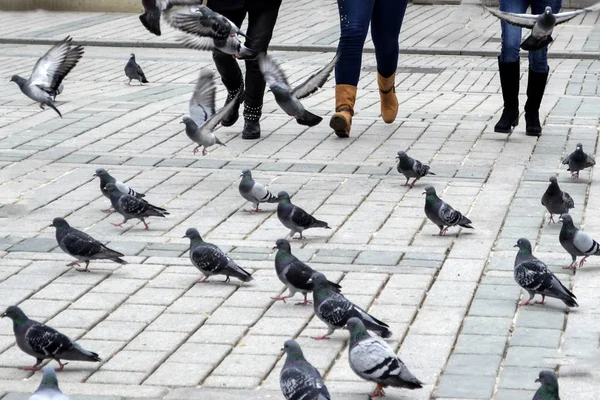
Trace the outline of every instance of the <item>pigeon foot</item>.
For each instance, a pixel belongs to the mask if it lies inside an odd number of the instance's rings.
[[[204,156],[208,154],[208,151],[205,149],[207,148],[203,148],[202,153],[203,157]]]
[[[193,154],[195,154],[199,151],[197,150],[202,146],[198,146],[193,149]]]
[[[111,223],[112,225],[118,227],[122,227],[122,226],[124,222],[120,223]]]
[[[403,186],[402,184],[403,187],[405,187],[409,186],[408,179]]]
[[[199,280],[195,283],[208,283],[208,277],[205,277],[205,278]]]
[[[272,297],[270,298],[276,301],[283,301],[285,304],[286,302],[287,297],[285,296],[281,296],[279,297]]]
[[[585,256],[579,263],[579,268],[583,267],[584,263],[585,263],[588,256]]]
[[[369,399],[371,399],[377,397],[384,397],[385,395],[385,393],[382,385],[378,384],[378,385],[374,392],[370,395],[369,394]]]
[[[535,301],[534,304],[537,304],[544,305],[548,302],[544,300],[540,301]]]
[[[553,216],[551,213],[550,216],[548,219],[548,223],[553,222],[551,223],[555,223],[555,219],[554,221]]]
[[[307,300],[306,298],[304,301],[296,303],[295,305],[304,305],[302,306],[312,304],[312,302]]]
[[[67,266],[76,266],[74,265],[80,266],[80,264],[76,261],[74,261],[68,264],[65,265]]]
[[[36,371],[40,370],[40,366],[41,365],[37,364],[36,365],[25,367],[20,368],[21,370],[28,371]]]
[[[571,269],[575,271],[576,269],[575,265],[573,264],[571,264],[569,265],[561,268],[567,270]]]
[[[43,110],[45,110],[45,107],[43,103],[40,103],[39,107]]]
[[[226,282],[230,282],[230,277],[228,276],[225,277],[227,278],[223,281]]]
[[[68,365],[68,362],[64,363],[61,363],[60,360],[56,360],[58,363],[59,364],[59,368],[56,368],[55,371],[59,372],[63,370],[64,368],[64,366]]]
[[[443,228],[441,231],[440,229],[439,236],[442,236],[446,234],[448,227]]]
[[[145,230],[149,230],[149,224],[147,223],[143,220],[142,221],[145,227]]]
[[[415,178],[413,182],[411,182],[413,183],[408,186],[411,188],[413,188],[416,183],[416,182],[419,180]]]
[[[106,208],[108,209],[103,209],[100,211],[107,213],[111,213],[112,211],[113,213],[112,208]]]
[[[524,306],[529,305],[531,304],[529,300],[521,302],[520,301],[519,306]]]
[[[328,340],[330,339],[329,335],[325,334],[326,335],[312,337],[312,339],[317,340]]]

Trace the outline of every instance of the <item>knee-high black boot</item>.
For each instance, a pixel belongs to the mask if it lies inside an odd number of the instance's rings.
[[[502,93],[504,102],[504,107],[501,118],[494,127],[494,132],[505,133],[511,133],[513,128],[518,125],[519,111],[519,100],[518,102],[520,70],[519,62],[514,62],[506,63],[498,61],[498,62]]]
[[[539,110],[547,82],[549,71],[545,73],[540,73],[534,72],[530,67],[529,71],[527,91],[527,101],[525,105],[526,135],[531,136],[541,136],[542,130],[539,118]]]
[[[230,55],[224,53],[216,49],[213,53],[213,59],[220,75],[223,83],[226,88],[228,93],[225,104],[225,105],[235,100],[235,106],[227,113],[223,117],[221,121],[221,125],[226,126],[231,126],[239,119],[239,106],[243,100],[244,82],[241,71],[236,60]]]

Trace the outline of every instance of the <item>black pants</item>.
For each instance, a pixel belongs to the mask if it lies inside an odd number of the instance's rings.
[[[234,10],[222,13],[240,28],[244,19],[248,14],[248,28],[246,32],[248,38],[245,43],[245,46],[256,52],[266,52],[270,42],[278,15],[279,5],[275,7],[262,9],[238,10]],[[258,60],[245,60],[246,68],[245,88],[244,103],[251,107],[258,107],[262,106],[266,83],[258,65]],[[241,85],[243,80],[242,73],[237,60],[230,55],[224,53],[218,50],[213,50],[213,57],[217,69],[226,88],[231,91],[238,89]]]

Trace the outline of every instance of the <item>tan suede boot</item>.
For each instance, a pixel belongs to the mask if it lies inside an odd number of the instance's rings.
[[[380,96],[381,113],[383,121],[387,123],[391,123],[394,122],[398,112],[398,100],[395,91],[395,73],[387,78],[382,77],[378,72],[377,77]]]
[[[330,119],[330,126],[338,137],[345,138],[349,137],[352,123],[352,118],[354,114],[354,106],[356,98],[357,86],[341,84],[336,86],[335,90],[336,112]]]

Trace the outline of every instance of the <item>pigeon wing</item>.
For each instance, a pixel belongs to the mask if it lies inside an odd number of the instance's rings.
[[[73,345],[71,339],[52,328],[36,322],[26,331],[25,338],[26,342],[35,353],[49,357],[52,357],[65,351],[72,349]]]
[[[267,84],[271,86],[278,83],[283,86],[289,87],[286,75],[280,67],[270,56],[265,53],[261,53],[259,56],[259,66]]]
[[[347,321],[349,317],[348,312],[352,309],[354,305],[342,295],[337,293],[330,293],[328,298],[326,299],[318,305],[317,312],[321,319],[334,326],[339,327],[343,326]]]
[[[189,103],[189,108],[190,116],[199,127],[203,126],[206,122],[215,112],[215,98],[216,90],[213,78],[215,77],[212,72],[207,69],[203,69],[201,73],[192,96]]]
[[[507,22],[513,25],[526,28],[533,28],[538,19],[538,15],[528,14],[516,14],[493,9],[487,8],[489,12],[498,18]]]
[[[570,161],[571,154],[569,154],[562,159],[562,164],[564,165],[568,165]]]
[[[200,37],[188,35],[181,35],[177,37],[178,41],[188,48],[197,50],[202,51],[212,51],[215,47],[214,41],[212,38],[204,37]]]
[[[594,11],[593,6],[591,7],[577,10],[568,12],[566,12],[555,14],[555,25],[558,25],[568,21],[579,15],[584,14],[590,11]]]
[[[570,209],[574,208],[574,201],[570,195],[566,192],[562,192],[562,198],[563,204],[568,208],[566,209]]]
[[[79,46],[71,48],[72,39],[68,36],[62,41],[54,46],[42,57],[38,60],[34,67],[31,75],[29,79],[30,83],[41,88],[49,88],[56,91],[64,78],[77,63],[83,54],[83,47]]]
[[[300,207],[294,205],[292,212],[290,216],[290,219],[295,225],[306,228],[313,224],[315,218]]]
[[[392,375],[392,371],[400,371],[400,364],[398,359],[394,353],[386,343],[376,338],[371,337],[357,343],[350,351],[351,366],[361,377],[375,382],[383,380]]]
[[[597,249],[598,249],[598,245],[596,241],[589,235],[585,231],[577,230],[573,236],[573,246],[579,251],[584,254],[594,254]]]
[[[463,217],[462,213],[454,209],[448,204],[442,201],[442,203],[439,209],[438,215],[445,225],[453,226],[459,223]]]
[[[419,160],[414,160],[413,166],[412,168],[415,173],[420,177],[426,176],[429,171],[430,167],[427,165],[422,164]]]
[[[236,106],[236,101],[231,101],[216,112],[212,114],[208,120],[204,124],[200,129],[205,130],[212,132],[216,127],[220,123],[224,116],[228,114],[230,110]],[[221,144],[219,140],[217,138],[217,143]],[[242,94],[238,94],[238,96],[240,95]]]
[[[250,190],[250,196],[252,196],[256,201],[261,202],[265,202],[269,200],[274,197],[272,193],[261,184],[260,183],[255,181],[254,184]]]
[[[314,93],[324,85],[336,64],[340,56],[338,52],[331,61],[324,67],[316,73],[312,75],[305,81],[303,83],[292,90],[292,94],[298,99],[304,98]]]
[[[586,167],[590,167],[595,165],[596,164],[595,160],[591,155],[587,154],[585,155],[587,155],[586,166]]]
[[[132,215],[141,215],[149,208],[148,203],[144,200],[128,195],[122,195],[118,201],[120,208],[124,213]]]
[[[74,229],[73,229],[62,238],[61,243],[68,251],[72,255],[84,258],[91,258],[98,254],[108,250],[104,245],[85,233]]]
[[[226,255],[216,246],[205,243],[197,247],[192,251],[191,258],[194,265],[200,269],[213,274],[218,273],[228,265],[228,260]]]
[[[307,290],[309,291],[313,289],[313,284],[308,282],[312,276],[315,272],[312,268],[296,258],[288,267],[285,273],[285,277],[288,282],[295,288],[302,290]]]
[[[529,291],[534,292],[540,292],[549,285],[551,275],[552,275],[545,264],[534,257],[519,263],[515,270],[515,275],[520,286]]]

